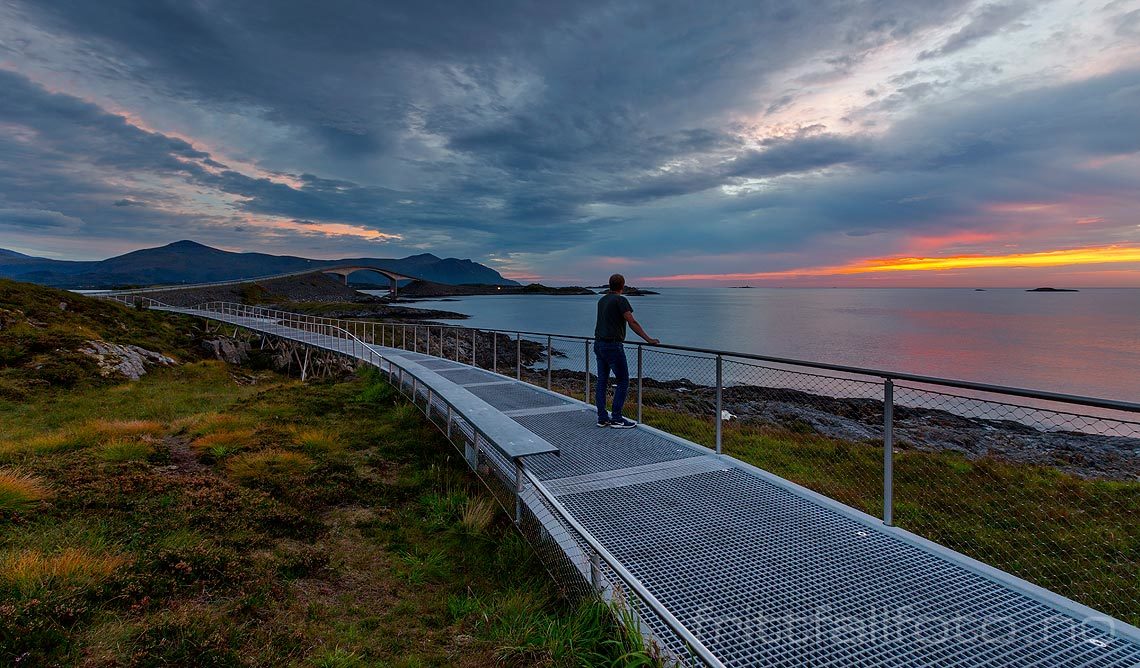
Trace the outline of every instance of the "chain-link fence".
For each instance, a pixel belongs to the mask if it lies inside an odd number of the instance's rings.
[[[1034,405],[1005,397],[908,384],[895,386],[893,476],[895,525],[1135,625],[1140,623],[1140,422],[1094,410],[1078,413],[1079,406]]]

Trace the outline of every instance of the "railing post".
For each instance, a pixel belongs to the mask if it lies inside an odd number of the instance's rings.
[[[402,339],[401,348],[406,351],[407,338],[406,333],[407,335],[407,325],[403,323],[402,328]]]
[[[425,334],[426,338],[425,343],[425,353],[430,356],[431,355],[430,336],[430,326],[425,326]]]
[[[893,402],[894,388],[893,381],[889,378],[884,381],[884,482],[883,505],[883,521],[888,526],[893,526]]]
[[[552,337],[547,335],[546,375],[546,386],[548,390],[552,389]]]
[[[723,363],[723,358],[719,353],[716,357],[716,425],[715,443],[717,455],[722,454],[722,442],[723,406],[722,401],[723,373],[722,369]]]
[[[643,346],[639,343],[637,346],[637,420],[639,423],[643,422],[643,417],[642,413],[643,403],[642,397],[643,389]]]
[[[516,379],[521,381],[521,333],[516,332]]]
[[[493,360],[492,371],[497,373],[497,331],[492,331],[491,333],[493,345]]]
[[[444,347],[446,337],[445,334],[445,328],[441,326],[439,341],[440,351],[439,357],[445,358],[445,354]]]
[[[585,361],[585,395],[584,400],[586,403],[590,403],[590,360],[589,341],[588,339],[584,341]]]
[[[472,341],[471,360],[471,364],[474,368],[477,366],[476,353],[477,335],[477,331],[473,327],[472,332]]]
[[[596,591],[601,591],[602,587],[601,584],[600,559],[597,551],[591,549],[589,559],[589,571],[591,584]]]
[[[472,439],[469,445],[465,440],[465,457],[471,469],[473,470],[477,469],[478,463],[478,447],[479,431],[473,429]]]
[[[460,328],[457,327],[455,330],[455,358],[456,362],[460,362]]]
[[[521,459],[515,458],[515,465],[516,484],[515,505],[515,520],[516,524],[521,524],[522,516],[522,508],[523,502],[522,498],[524,474]]]

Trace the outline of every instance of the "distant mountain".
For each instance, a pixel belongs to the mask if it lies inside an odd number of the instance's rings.
[[[278,256],[260,253],[232,253],[190,241],[180,241],[161,247],[139,250],[100,261],[63,261],[32,257],[0,249],[0,276],[57,287],[97,289],[125,286],[189,284],[265,276],[347,264],[371,265],[441,283],[519,285],[490,268],[472,261],[422,254],[399,259],[375,258],[352,258],[337,260],[316,260],[292,256]],[[352,276],[353,281],[368,281],[372,275],[361,273]],[[386,279],[377,277],[376,282],[385,283]]]

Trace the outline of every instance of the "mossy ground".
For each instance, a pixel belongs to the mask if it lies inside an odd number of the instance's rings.
[[[594,606],[574,607],[559,599],[540,562],[435,428],[379,381],[362,379],[313,386],[264,372],[253,385],[236,382],[222,362],[202,362],[157,372],[137,383],[39,396],[30,401],[0,403],[1,466],[33,479],[42,492],[0,511],[0,664],[47,665],[284,665],[351,666],[621,665],[625,647],[608,616]],[[19,444],[59,432],[91,434],[73,447],[36,452]],[[232,449],[196,452],[195,441],[230,433]]]
[[[88,340],[100,339],[112,343],[133,344],[183,360],[195,358],[192,320],[186,318],[133,308],[68,292],[0,278],[0,399],[19,400],[44,388],[83,387],[104,383],[95,360],[79,351]]]

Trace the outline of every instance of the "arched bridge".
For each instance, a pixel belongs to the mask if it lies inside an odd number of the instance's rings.
[[[91,293],[98,296],[129,295],[225,286],[268,281],[319,274],[333,274],[341,277],[346,286],[348,282],[348,278],[351,274],[359,272],[369,272],[382,275],[389,280],[391,296],[398,297],[398,281],[403,280],[427,280],[420,277],[373,265],[359,264],[323,266],[292,272],[211,282],[157,286],[143,288],[120,290],[113,290]]]
[[[382,275],[389,279],[390,283],[390,292],[393,297],[398,296],[398,280],[425,280],[414,276],[400,273],[384,268],[368,265],[350,265],[348,266],[343,266],[323,268],[311,273],[315,273],[334,274],[342,277],[344,284],[347,285],[349,275],[359,272],[369,272]]]

